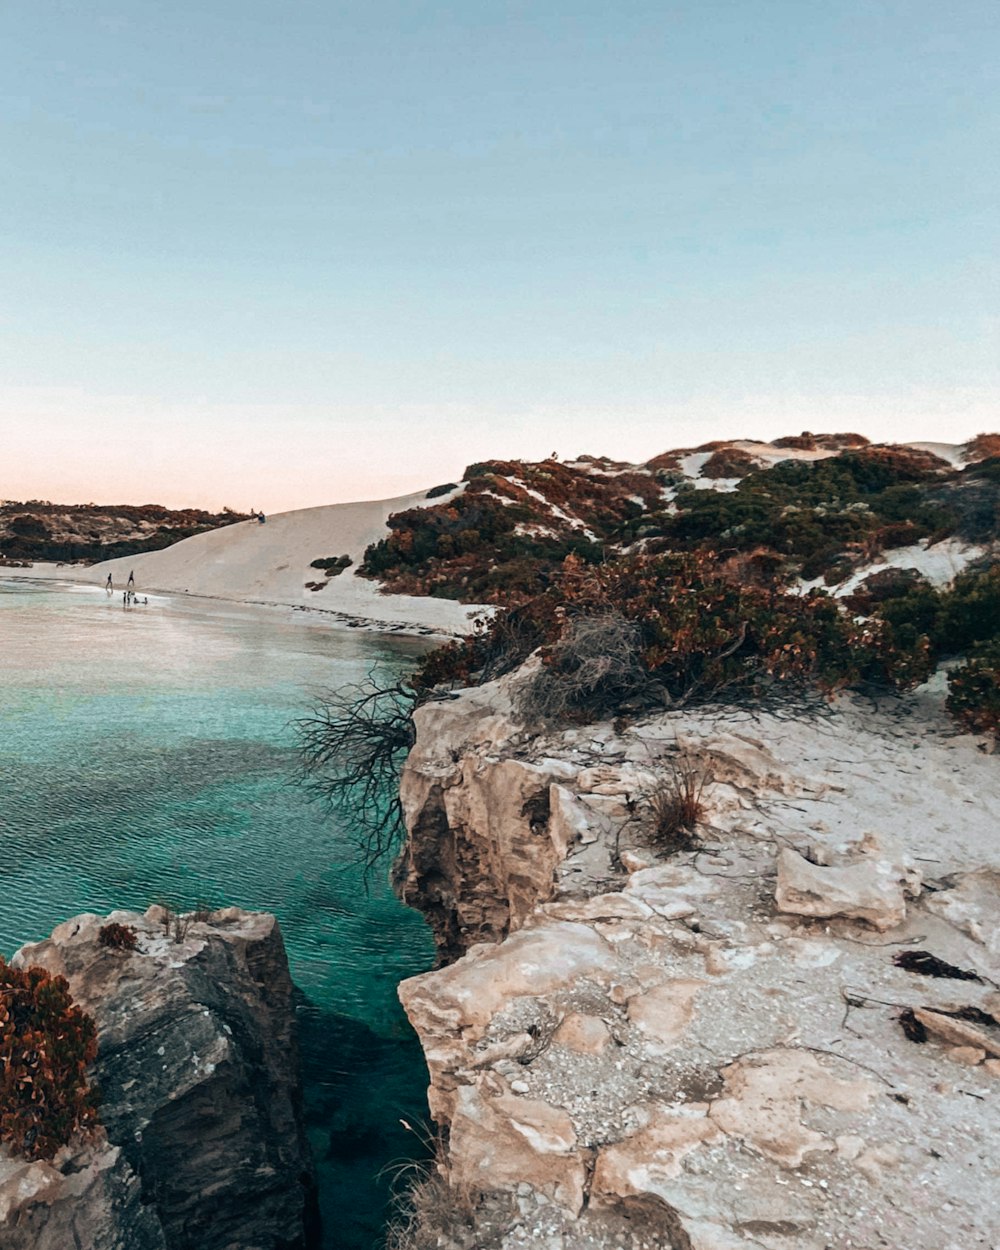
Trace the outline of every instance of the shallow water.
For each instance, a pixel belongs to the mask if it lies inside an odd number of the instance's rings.
[[[305,711],[315,691],[361,679],[373,664],[392,673],[410,668],[428,644],[317,624],[303,614],[163,597],[129,611],[94,589],[0,580],[0,952],[7,955],[75,913],[166,902],[178,909],[229,904],[274,911],[280,919],[296,984],[306,996],[301,1015],[310,1134],[320,1168],[327,1245],[352,1250],[377,1244],[388,1182],[375,1176],[390,1161],[414,1152],[414,1140],[398,1123],[424,1120],[426,1074],[418,1048],[395,997],[398,980],[430,966],[434,951],[423,920],[400,905],[380,878],[366,892],[345,829],[298,784],[291,721]]]

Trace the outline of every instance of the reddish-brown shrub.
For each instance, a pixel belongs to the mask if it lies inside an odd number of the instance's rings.
[[[813,451],[817,449],[817,438],[809,432],[804,432],[798,436],[783,436],[772,440],[772,445],[779,448]]]
[[[968,464],[995,457],[1000,457],[1000,434],[994,433],[981,433],[970,440],[963,449],[963,459]]]
[[[682,451],[673,451],[660,454],[647,461],[645,467],[654,473],[658,471],[679,472],[681,467],[680,460],[686,453]]]
[[[88,1084],[87,1069],[98,1053],[94,1021],[72,1002],[67,981],[38,967],[15,969],[0,958],[0,1139],[15,1153],[30,1159],[49,1159],[77,1133],[89,1131],[96,1123],[96,1092]]]
[[[742,478],[760,466],[755,457],[743,450],[730,447],[724,447],[713,452],[701,469],[701,477],[709,479],[721,479]]]
[[[861,448],[869,445],[870,440],[860,434],[848,432],[849,433],[821,434],[813,436],[817,447],[830,450],[841,450],[849,448]]]
[[[790,698],[811,688],[826,694],[865,682],[904,687],[927,676],[930,662],[926,639],[919,639],[902,649],[884,621],[855,621],[837,601],[822,593],[792,594],[779,585],[738,584],[721,575],[714,552],[634,556],[602,567],[564,566],[563,577],[553,589],[517,610],[521,635],[540,645],[550,681],[564,679],[571,688],[579,666],[572,642],[575,619],[605,618],[611,613],[636,626],[636,660],[654,684],[675,704],[725,700],[756,701],[766,696]],[[474,637],[430,658],[417,683],[472,680],[507,621],[502,612]],[[614,692],[593,681],[567,713],[578,717],[611,712]]]
[[[129,951],[136,949],[137,941],[137,933],[134,927],[116,922],[112,922],[101,927],[98,934],[99,945],[113,949]]]

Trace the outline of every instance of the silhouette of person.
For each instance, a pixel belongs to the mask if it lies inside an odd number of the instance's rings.
[[[130,571],[129,577],[127,583],[128,587],[133,587],[135,582],[134,575],[134,571]]]
[[[109,594],[113,591],[113,580],[112,575],[109,571],[106,584],[106,589]]]

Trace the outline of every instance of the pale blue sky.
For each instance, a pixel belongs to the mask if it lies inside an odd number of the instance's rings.
[[[1000,125],[1000,5],[994,0],[711,0],[652,3],[318,0],[7,0],[0,11],[0,497],[159,499],[273,509],[398,492],[451,477],[478,457],[590,452],[635,457],[719,437],[852,427],[876,437],[955,439],[1000,424]]]

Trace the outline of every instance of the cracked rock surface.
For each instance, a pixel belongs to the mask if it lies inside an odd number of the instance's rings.
[[[846,700],[827,716],[804,722],[665,713],[617,732],[608,724],[531,738],[511,718],[507,685],[499,683],[423,709],[401,788],[412,842],[400,876],[418,902],[422,882],[434,882],[432,916],[445,967],[404,982],[399,993],[428,1057],[431,1112],[447,1136],[440,1172],[456,1194],[475,1195],[474,1229],[442,1234],[441,1250],[513,1249],[838,1250],[846,1247],[951,1250],[1000,1246],[997,1162],[1000,1027],[999,876],[995,866],[1000,804],[999,766],[970,737],[953,735],[930,695],[882,712]],[[711,775],[698,848],[666,857],[653,843],[642,815],[644,794],[680,755]],[[894,964],[893,954],[918,948],[977,975],[978,981],[922,976]],[[514,901],[493,926],[480,923],[489,891]],[[898,1017],[911,1009],[925,1041],[910,1040]]]

